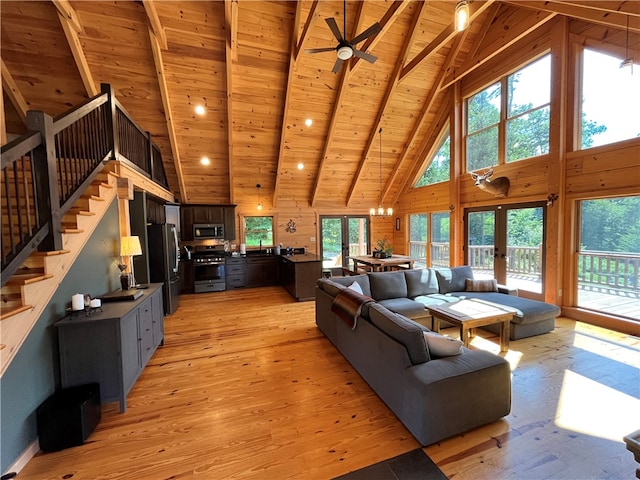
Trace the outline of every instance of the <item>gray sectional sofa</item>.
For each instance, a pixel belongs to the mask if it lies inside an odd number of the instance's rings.
[[[516,312],[511,322],[510,339],[515,340],[552,331],[555,327],[555,318],[560,314],[560,310],[556,305],[524,298],[517,296],[517,291],[496,284],[496,291],[467,291],[467,279],[473,279],[473,271],[468,265],[458,267],[433,269],[427,268],[388,272],[377,272],[347,277],[335,277],[331,280],[347,287],[355,281],[360,285],[365,295],[369,296],[392,311],[403,315],[431,328],[431,317],[426,306],[458,301],[462,298],[479,298],[495,303],[514,308]],[[499,333],[499,325],[482,328]]]
[[[371,285],[367,276],[318,280],[316,291],[316,324],[320,329],[421,444],[425,446],[497,420],[510,413],[511,404],[511,373],[509,363],[503,358],[490,352],[459,347],[462,353],[442,357],[436,356],[425,339],[426,327],[386,308],[383,303],[391,298],[384,298],[377,302],[368,297],[378,286],[378,276],[373,274]],[[337,312],[336,305],[345,298],[347,307],[356,309],[346,318],[343,311]],[[363,283],[363,296],[341,283],[352,283],[354,279]],[[399,275],[406,272],[388,272],[394,274],[391,282],[400,288]]]

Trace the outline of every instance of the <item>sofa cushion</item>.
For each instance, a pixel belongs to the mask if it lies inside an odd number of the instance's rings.
[[[335,297],[339,291],[347,287],[330,279],[321,278],[317,280],[317,284],[319,287],[330,295]]]
[[[428,347],[430,355],[441,357],[459,355],[463,353],[463,342],[458,339],[446,336],[433,332],[422,332]]]
[[[449,295],[434,294],[430,295],[422,295],[414,298],[414,301],[421,303],[424,307],[431,306],[439,305],[447,303],[452,303],[456,302],[460,300],[458,297]]]
[[[380,304],[372,303],[369,309],[371,321],[378,329],[404,346],[407,351],[412,364],[416,365],[427,362],[430,358],[426,343],[423,334],[423,329],[416,323],[398,314],[392,312]]]
[[[414,298],[421,295],[425,295],[434,294],[439,292],[438,282],[436,277],[435,270],[424,268],[422,269],[413,269],[404,271],[408,295],[409,298]]]
[[[470,266],[457,266],[459,267],[445,268],[438,268],[436,271],[439,287],[439,293],[460,292],[465,291],[467,278],[473,279],[473,272]]]
[[[426,318],[430,318],[430,314],[423,303],[406,298],[394,298],[390,299],[382,300],[379,303],[392,311],[414,320]]]
[[[360,285],[360,284],[355,281],[352,284],[347,287],[348,288],[355,291],[360,294],[362,295],[363,293],[363,291]]]
[[[451,294],[454,296],[463,296],[467,298],[477,298],[516,309],[512,323],[522,324],[523,323],[533,323],[556,317],[560,314],[560,309],[555,305],[512,295],[507,295],[495,292],[461,292]]]
[[[498,287],[496,279],[473,279],[467,278],[465,291],[472,292],[498,292]]]
[[[371,290],[369,278],[367,274],[361,274],[363,275],[358,275],[342,277],[332,277],[331,280],[346,287],[350,286],[355,280],[359,284],[362,289],[364,295],[376,298],[371,295]]]
[[[368,274],[371,288],[371,297],[379,301],[392,298],[408,297],[407,286],[404,271],[397,271],[393,272],[376,272]]]

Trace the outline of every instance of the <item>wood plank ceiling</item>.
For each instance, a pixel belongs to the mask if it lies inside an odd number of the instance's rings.
[[[384,203],[394,202],[424,165],[425,157],[444,124],[452,84],[525,35],[562,14],[604,27],[607,35],[623,38],[627,22],[633,32],[640,31],[639,2],[609,1],[471,1],[471,28],[458,34],[452,26],[455,1],[346,1],[346,38],[352,38],[377,21],[383,30],[357,46],[379,58],[374,65],[354,57],[334,75],[335,52],[308,54],[305,49],[333,46],[337,43],[324,19],[334,17],[342,30],[345,20],[344,1],[261,1],[245,0],[205,1],[80,1],[54,0],[50,2],[1,1],[2,79],[6,133],[21,133],[26,109],[39,109],[56,116],[98,92],[100,83],[111,83],[123,105],[141,127],[149,131],[162,153],[172,192],[184,203],[232,203],[255,196],[257,182],[272,207],[285,206],[367,209],[378,202],[381,190]],[[197,104],[205,107],[205,115],[195,114]],[[201,157],[208,157],[210,165],[201,165]]]

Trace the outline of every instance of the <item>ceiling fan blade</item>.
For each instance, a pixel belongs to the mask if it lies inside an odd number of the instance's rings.
[[[370,36],[376,34],[382,30],[382,28],[380,24],[376,22],[364,31],[351,40],[351,45],[356,45]]]
[[[305,53],[310,54],[325,52],[331,51],[335,51],[337,49],[334,47],[325,47],[325,48],[305,49]]]
[[[356,49],[352,49],[354,55],[367,61],[374,64],[377,59],[377,57],[368,53]]]
[[[343,61],[342,59],[338,58],[337,58],[333,68],[332,71],[333,73],[337,73],[340,69],[342,65]]]
[[[335,18],[331,17],[332,18],[326,18],[325,20],[338,42],[342,43],[344,40],[337,24]]]

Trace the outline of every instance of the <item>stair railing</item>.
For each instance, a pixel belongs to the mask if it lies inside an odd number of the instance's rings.
[[[168,190],[168,185],[159,149],[152,143],[150,134],[139,128],[116,99],[110,86],[102,83],[100,94],[55,119],[40,111],[27,111],[27,133],[1,148],[2,222],[2,286],[6,283],[34,250],[60,250],[62,246],[63,217],[100,173],[102,164],[109,160],[123,161]]]

